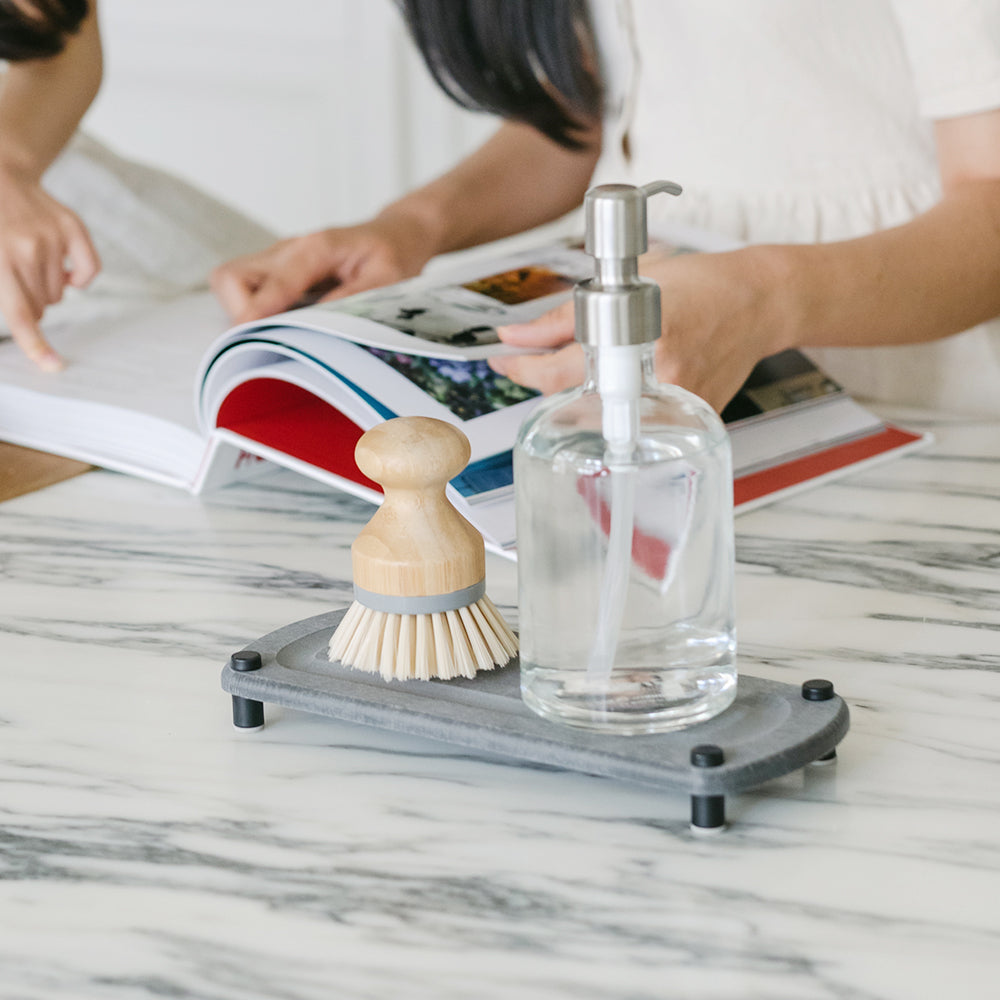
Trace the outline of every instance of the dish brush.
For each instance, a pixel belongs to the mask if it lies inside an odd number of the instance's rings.
[[[355,457],[359,469],[383,488],[384,501],[351,546],[355,599],[329,642],[329,660],[377,674],[387,680],[473,677],[478,671],[506,665],[517,652],[517,638],[485,592],[485,547],[481,533],[456,510],[445,494],[447,483],[465,468],[472,451],[464,432],[444,421],[426,417],[397,417],[366,431],[356,446]]]

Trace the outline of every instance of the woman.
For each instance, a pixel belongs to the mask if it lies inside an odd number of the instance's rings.
[[[657,346],[657,373],[723,407],[758,359],[789,346],[806,348],[853,392],[888,401],[1000,414],[1000,74],[1000,1],[967,0],[959,13],[934,0],[765,0],[736,4],[716,0],[594,0],[591,9],[573,0],[536,5],[527,0],[407,0],[402,5],[414,37],[437,80],[462,103],[500,113],[507,121],[487,144],[438,180],[390,205],[368,224],[310,234],[220,268],[212,282],[227,308],[243,319],[288,307],[307,287],[339,281],[335,296],[417,273],[431,255],[483,242],[546,222],[573,207],[594,180],[649,181],[666,175],[684,184],[685,196],[651,205],[652,230],[663,217],[693,223],[753,244],[737,251],[646,260],[643,270],[663,288],[663,331]],[[580,378],[582,368],[566,308],[530,325],[501,331],[507,342],[553,352],[501,359],[495,365],[515,380],[550,392]]]

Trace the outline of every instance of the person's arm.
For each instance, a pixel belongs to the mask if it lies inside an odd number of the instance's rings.
[[[805,346],[865,346],[926,341],[954,334],[1000,314],[1000,110],[938,122],[935,127],[943,193],[939,204],[907,224],[842,244],[819,245],[789,259],[790,277],[803,292],[797,303],[799,336],[790,328],[785,335]],[[846,281],[850,295],[838,293]]]
[[[375,219],[358,226],[330,229],[282,241],[267,250],[226,263],[213,272],[212,285],[222,303],[236,320],[245,321],[288,309],[312,289],[323,288],[327,298],[340,297],[418,274],[433,255],[469,247],[524,231],[560,217],[581,202],[600,152],[600,136],[596,129],[585,151],[567,150],[526,125],[505,122],[485,144],[445,174],[386,207]]]
[[[527,230],[564,215],[581,204],[600,152],[600,134],[595,130],[585,151],[566,150],[527,125],[507,122],[487,142],[445,175],[394,203],[382,216],[407,216],[420,227],[429,256],[467,248]]]
[[[102,53],[95,5],[92,1],[89,14],[58,55],[8,64],[0,86],[0,310],[20,348],[43,368],[58,369],[62,363],[38,327],[46,307],[60,300],[67,283],[81,288],[93,278],[101,265],[84,225],[73,212],[50,197],[40,186],[43,174],[68,141],[99,89],[102,75]]]
[[[943,194],[937,205],[906,224],[852,240],[816,245],[761,245],[722,254],[699,254],[644,262],[643,271],[662,286],[663,334],[657,345],[657,377],[686,386],[720,409],[735,393],[757,360],[788,347],[873,346],[921,342],[949,336],[1000,314],[1000,114],[999,110],[938,122],[936,129]],[[578,380],[583,367],[572,345],[550,354],[501,359],[494,365],[516,381],[551,392]],[[564,309],[531,324],[500,331],[506,342],[534,348],[560,346],[572,337],[572,312]]]

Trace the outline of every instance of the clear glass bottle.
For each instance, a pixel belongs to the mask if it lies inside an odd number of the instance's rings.
[[[660,182],[642,188],[608,184],[587,193],[587,250],[595,255],[597,275],[576,289],[576,337],[585,345],[588,367],[585,384],[542,402],[522,428],[514,452],[517,513],[521,689],[525,703],[544,717],[578,727],[621,734],[661,732],[703,721],[723,711],[735,698],[737,678],[733,598],[734,564],[731,455],[728,436],[718,415],[704,401],[682,389],[655,382],[652,346],[660,331],[658,286],[638,277],[636,257],[646,249],[645,199],[658,191],[678,192],[676,185]]]

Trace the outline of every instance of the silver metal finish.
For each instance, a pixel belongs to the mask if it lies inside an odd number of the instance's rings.
[[[574,293],[576,316],[576,339],[582,343],[598,346],[619,346],[639,344],[655,340],[660,334],[660,306],[658,286],[638,275],[638,257],[648,249],[646,204],[648,197],[658,193],[681,194],[681,186],[669,181],[656,181],[641,187],[624,184],[610,184],[593,187],[586,195],[584,208],[586,225],[585,250],[595,258],[595,277],[578,285]]]

